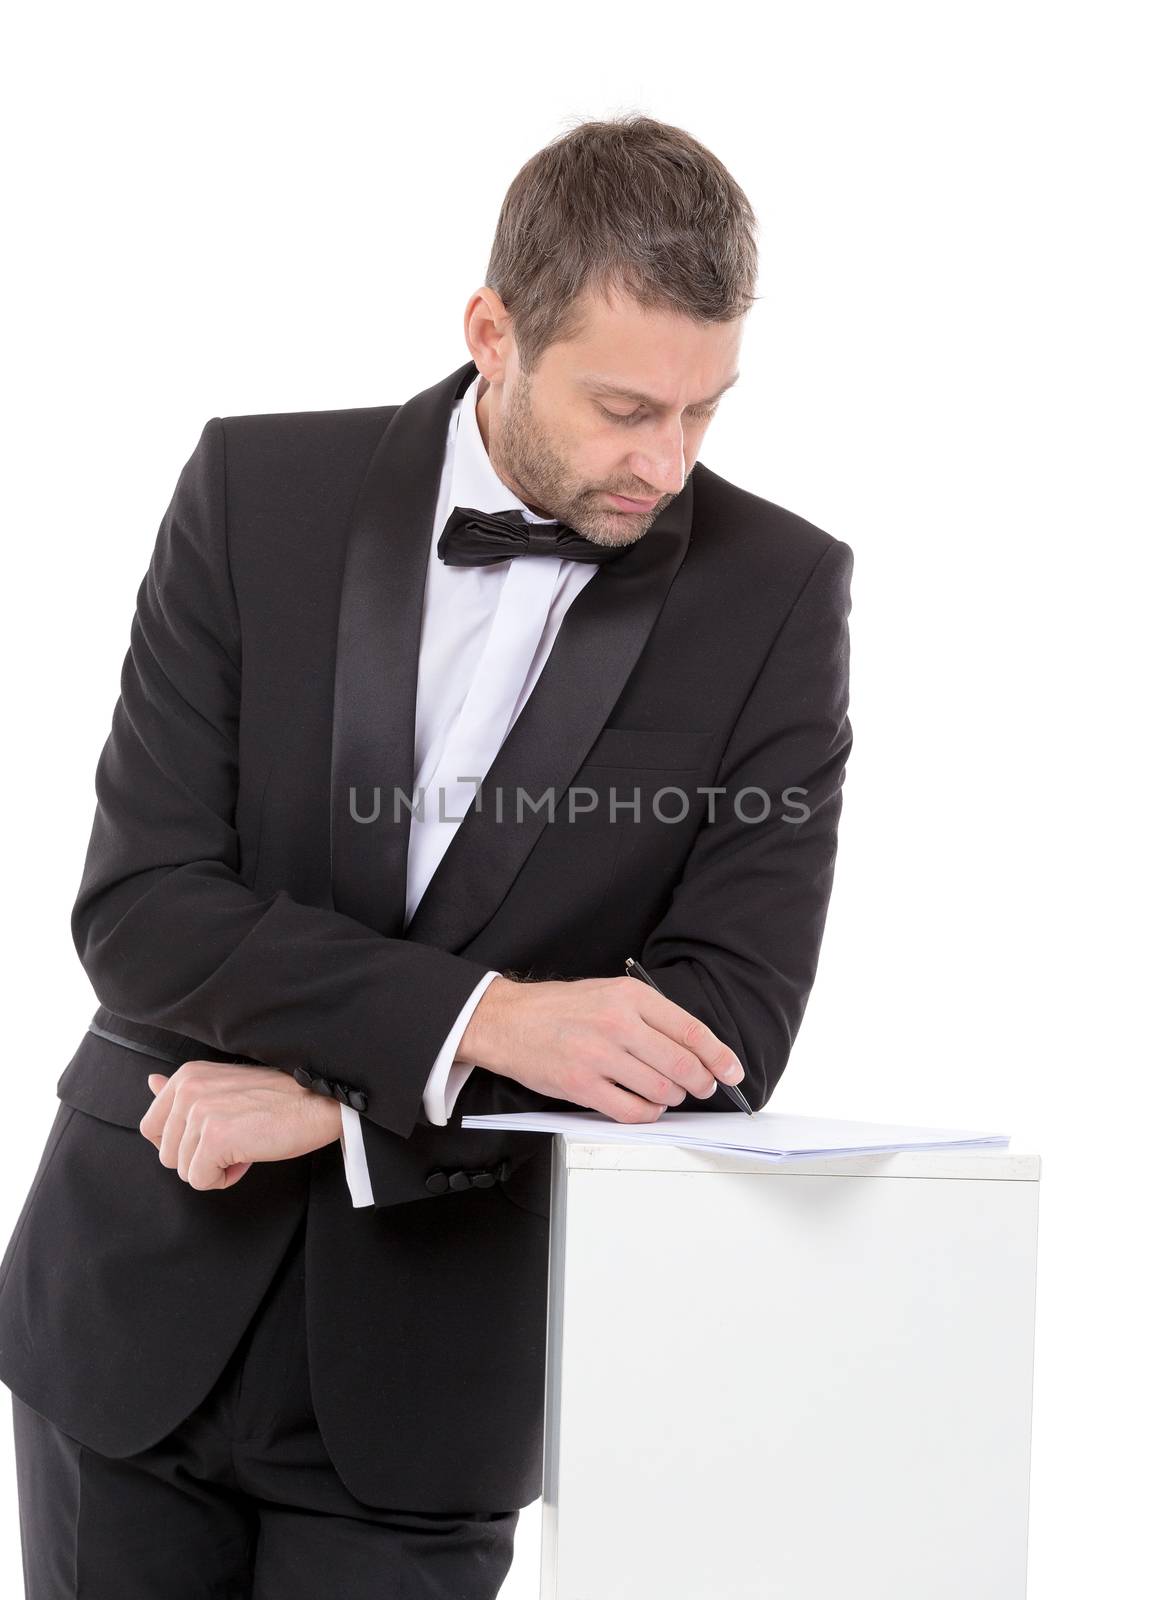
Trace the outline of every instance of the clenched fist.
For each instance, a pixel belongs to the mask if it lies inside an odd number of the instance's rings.
[[[303,1087],[290,1075],[275,1068],[194,1060],[183,1063],[170,1077],[155,1072],[147,1080],[157,1097],[139,1124],[139,1131],[157,1147],[161,1162],[197,1190],[226,1189],[240,1180],[254,1161],[276,1161],[304,1155],[340,1138],[341,1130],[340,1103]]]

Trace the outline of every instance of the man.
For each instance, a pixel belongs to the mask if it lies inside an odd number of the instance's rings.
[[[62,1103],[0,1268],[0,1377],[12,1390],[27,1593],[138,1596],[495,1595],[508,1569],[518,1510],[540,1494],[550,1138],[461,1129],[463,1115],[545,1105],[641,1123],[675,1110],[730,1109],[721,1077],[763,1108],[783,1070],[813,982],[829,895],[846,758],[850,549],[811,524],[713,473],[696,460],[710,419],[738,376],[738,345],[755,286],[754,220],[744,194],[717,160],[680,129],[632,116],[575,127],[527,162],[504,199],[487,277],[464,314],[469,361],[401,406],[211,419],[181,475],[141,587],[113,723],[96,772],[97,808],[72,929],[100,1006],[56,1087]],[[641,960],[660,992],[623,974],[628,955]]]

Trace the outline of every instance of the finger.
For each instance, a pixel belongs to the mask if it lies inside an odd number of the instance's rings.
[[[681,1077],[660,1071],[634,1053],[631,1046],[620,1050],[613,1058],[607,1070],[607,1076],[625,1089],[663,1107],[681,1103],[686,1097],[687,1090],[682,1080],[686,1070],[694,1082],[698,1076],[706,1079],[712,1088],[699,1090],[701,1096],[715,1090],[716,1084],[709,1074],[704,1072],[696,1058],[678,1050],[661,1036],[654,1035],[652,1029],[645,1029],[648,1033],[661,1039],[668,1052],[675,1060],[691,1064],[680,1068]]]
[[[189,1175],[192,1163],[201,1140],[201,1131],[199,1126],[194,1126],[190,1119],[186,1119],[181,1137],[177,1146],[175,1166],[180,1178],[186,1182],[190,1182]]]
[[[171,1079],[160,1074],[150,1074],[148,1078],[149,1086],[153,1087],[154,1080],[159,1081],[161,1087],[157,1090],[153,1088],[156,1097],[139,1124],[139,1131],[159,1148],[165,1125],[173,1103],[174,1093]]]
[[[226,1168],[218,1159],[211,1124],[201,1119],[192,1136],[186,1135],[181,1147],[182,1168],[181,1175],[195,1190],[206,1191],[223,1187]]]
[[[623,1123],[645,1123],[657,1121],[667,1107],[619,1086],[607,1077],[597,1083],[594,1098],[595,1102],[589,1109],[601,1111],[615,1121]]]
[[[676,1043],[641,1019],[637,1019],[637,1030],[624,1041],[626,1049],[653,1075],[653,1082],[636,1083],[638,1089],[669,1104],[679,1104],[689,1094],[696,1098],[706,1098],[717,1092],[717,1080],[693,1052]]]
[[[744,1077],[743,1067],[733,1051],[709,1029],[704,1022],[648,985],[642,985],[631,979],[640,991],[635,1003],[637,1011],[648,1024],[674,1043],[695,1056],[712,1077],[728,1083],[737,1083]]]
[[[161,1134],[158,1146],[160,1162],[167,1167],[178,1170],[181,1148],[186,1132],[187,1113],[179,1108],[174,1095],[170,1102],[170,1107]]]

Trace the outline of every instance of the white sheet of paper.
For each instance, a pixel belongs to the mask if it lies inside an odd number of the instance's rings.
[[[1006,1149],[1011,1135],[952,1129],[877,1123],[761,1111],[751,1117],[735,1108],[730,1112],[665,1112],[656,1123],[622,1124],[601,1113],[533,1112],[463,1116],[461,1127],[555,1133],[560,1132],[597,1141],[669,1143],[682,1146],[754,1153],[769,1159],[788,1159],[807,1156],[883,1153],[907,1150],[962,1148]]]

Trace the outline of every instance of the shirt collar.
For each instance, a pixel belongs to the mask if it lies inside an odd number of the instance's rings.
[[[503,481],[495,471],[483,441],[476,414],[476,406],[482,377],[478,373],[460,402],[453,460],[449,507],[466,506],[489,514],[515,509],[522,512],[531,523],[554,522],[559,519],[542,517],[531,511]]]

